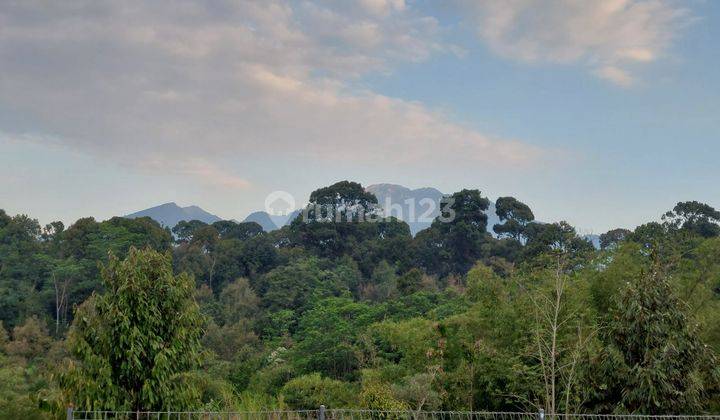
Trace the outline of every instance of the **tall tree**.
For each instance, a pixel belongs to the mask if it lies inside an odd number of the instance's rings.
[[[346,253],[368,237],[373,237],[373,231],[378,229],[369,223],[364,223],[367,217],[375,217],[378,213],[376,196],[365,191],[359,183],[343,181],[314,191],[310,195],[308,206],[304,210],[291,224],[291,229],[294,243],[305,247],[324,257],[337,257]]]
[[[533,222],[528,224],[525,230],[527,238],[527,242],[523,252],[526,259],[530,259],[545,255],[556,254],[564,254],[570,266],[573,259],[580,259],[594,250],[593,244],[586,239],[578,236],[574,227],[565,221],[561,221],[553,224]]]
[[[699,338],[697,327],[684,313],[685,305],[678,299],[658,263],[654,263],[650,271],[625,285],[617,298],[610,321],[603,334],[607,347],[604,359],[604,371],[607,393],[605,397],[614,403],[616,411],[647,414],[694,413],[702,411],[708,402],[704,392],[716,385],[717,372],[715,357]]]
[[[678,229],[682,229],[707,238],[720,236],[720,211],[719,211],[707,204],[695,201],[679,202],[674,208],[663,216],[663,220],[672,227]]]
[[[199,220],[192,220],[188,221],[182,220],[175,225],[172,229],[172,233],[176,236],[178,242],[188,242],[193,239],[194,233],[199,229],[203,227],[207,226],[207,223]]]
[[[255,222],[247,222],[239,223],[232,221],[224,220],[215,222],[212,225],[218,232],[222,239],[234,239],[245,240],[260,235],[264,234],[262,226]]]
[[[372,193],[365,191],[359,183],[348,181],[341,181],[330,186],[318,189],[312,192],[309,199],[309,203],[303,215],[307,220],[318,221],[326,220],[331,221],[357,221],[364,217],[372,215],[378,211],[377,198]]]
[[[510,237],[517,240],[521,240],[524,236],[524,232],[526,225],[534,220],[534,215],[529,206],[512,197],[499,197],[496,202],[496,215],[505,223],[494,225],[493,229],[498,235]]]
[[[621,228],[616,228],[609,231],[600,235],[599,240],[601,249],[605,249],[616,246],[630,236],[632,232],[627,229]]]
[[[377,203],[377,199],[372,193],[365,191],[359,183],[343,181],[327,187],[318,189],[311,194],[306,209],[289,225],[293,245],[300,246],[322,257],[337,258],[348,254],[356,261],[364,275],[370,276],[376,265],[383,259],[401,265],[410,260],[407,254],[401,250],[412,241],[408,224],[393,217],[383,218],[381,210]]]
[[[420,232],[416,238],[415,244],[418,255],[422,260],[418,262],[425,267],[428,272],[443,275],[451,273],[464,274],[483,256],[483,244],[489,242],[491,238],[487,231],[487,216],[485,212],[489,206],[489,200],[481,195],[481,191],[465,189],[441,200],[441,215],[436,218],[430,228]],[[430,257],[426,261],[425,256]]]
[[[83,409],[124,410],[155,410],[192,408],[199,398],[184,374],[197,367],[200,361],[200,339],[202,318],[193,297],[194,284],[191,278],[184,274],[173,276],[171,257],[154,251],[131,248],[126,260],[121,260],[111,255],[109,263],[102,269],[102,279],[107,292],[95,294],[78,309],[68,340],[73,359],[59,380],[68,400]]]

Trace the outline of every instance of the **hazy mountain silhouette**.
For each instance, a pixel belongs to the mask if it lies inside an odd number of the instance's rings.
[[[409,224],[413,237],[418,232],[429,227],[433,219],[439,215],[440,209],[440,201],[444,194],[435,188],[428,187],[412,189],[396,184],[383,183],[367,186],[365,190],[372,193],[377,197],[379,205],[384,209],[386,215],[395,216]],[[495,206],[492,201],[486,213],[488,217],[488,231],[492,233],[492,226],[500,222],[495,212]]]
[[[206,211],[199,207],[194,205],[185,207],[179,207],[175,202],[171,202],[143,210],[124,216],[128,218],[149,217],[155,220],[162,225],[172,228],[180,221],[185,220],[199,220],[209,224],[223,219]]]
[[[408,223],[413,237],[418,232],[429,227],[435,217],[439,216],[440,202],[444,194],[435,188],[428,187],[412,189],[396,184],[383,183],[367,186],[366,190],[372,193],[377,197],[379,205],[384,209],[386,215],[392,215]],[[123,217],[134,218],[147,216],[157,221],[163,226],[174,227],[180,220],[199,220],[209,224],[223,219],[204,210],[197,206],[180,207],[176,203],[171,202],[136,212]],[[256,222],[267,232],[273,231],[292,222],[302,210],[298,209],[287,215],[272,215],[265,211],[256,211],[247,216],[242,222]],[[495,206],[492,201],[486,213],[488,217],[488,231],[492,233],[492,226],[500,222],[495,212]]]
[[[429,187],[414,189],[395,184],[384,183],[367,186],[366,190],[374,194],[378,200],[379,205],[384,209],[386,215],[392,215],[408,223],[413,236],[418,232],[429,227],[433,219],[439,215],[440,201],[444,194],[437,189]],[[264,230],[268,232],[284,226],[292,222],[302,210],[298,209],[288,215],[271,215],[265,211],[253,212],[242,221],[247,222],[251,221],[256,222],[262,226]],[[492,232],[493,224],[501,223],[495,213],[495,205],[491,202],[487,211],[488,219],[488,231]]]
[[[271,217],[267,212],[263,211],[256,211],[247,216],[242,222],[256,222],[262,227],[264,231],[269,232],[278,229],[278,226],[274,222]]]
[[[255,222],[261,225],[266,232],[269,232],[280,228],[288,224],[293,221],[302,210],[296,210],[287,215],[272,215],[264,211],[257,211],[252,213],[245,218],[242,222]]]

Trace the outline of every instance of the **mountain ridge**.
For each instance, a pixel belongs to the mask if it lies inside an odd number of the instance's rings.
[[[410,226],[411,234],[415,236],[420,231],[430,227],[434,218],[440,214],[440,201],[444,196],[448,195],[433,187],[423,187],[412,189],[398,184],[386,183],[379,183],[366,186],[365,190],[374,194],[378,200],[378,204],[384,209],[386,216],[399,216],[392,210],[400,210],[403,214],[398,218],[406,222]],[[494,225],[501,223],[495,212],[495,203],[490,200],[490,205],[485,212],[488,217],[487,228],[488,232],[493,233],[492,229]]]
[[[166,203],[135,212],[124,216],[126,218],[130,218],[149,217],[161,224],[162,226],[172,228],[179,222],[183,220],[199,220],[209,224],[223,219],[215,215],[204,210],[196,205],[191,205],[186,207],[182,207],[173,202]]]
[[[412,189],[399,184],[387,183],[370,184],[364,189],[375,195],[386,216],[394,216],[404,221],[409,225],[413,237],[420,231],[429,227],[440,212],[440,201],[446,194],[433,187],[423,187]],[[173,202],[169,202],[123,216],[127,218],[149,217],[164,226],[172,228],[179,222],[183,220],[199,220],[209,224],[225,219],[208,212],[196,205],[182,207]],[[287,215],[272,215],[263,210],[255,211],[244,218],[241,222],[256,222],[267,232],[276,230],[290,223],[302,210],[298,209]],[[491,233],[494,224],[501,223],[495,212],[495,204],[491,201],[486,213],[488,217],[487,230]]]

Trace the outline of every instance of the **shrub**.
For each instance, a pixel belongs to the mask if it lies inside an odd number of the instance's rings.
[[[328,378],[321,377],[319,373],[313,373],[293,379],[284,385],[281,392],[286,402],[290,408],[299,409],[313,409],[323,405],[332,408],[345,408],[353,405],[355,392],[353,385],[348,383]]]

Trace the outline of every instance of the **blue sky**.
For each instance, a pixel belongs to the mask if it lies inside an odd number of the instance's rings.
[[[0,34],[0,205],[11,213],[27,213],[45,222],[59,218],[67,222],[89,215],[102,219],[173,200],[182,205],[196,204],[223,217],[240,219],[262,206],[270,191],[286,190],[303,202],[313,189],[347,178],[366,184],[388,182],[414,187],[433,186],[446,192],[476,187],[492,198],[510,194],[530,204],[542,221],[567,220],[587,232],[601,232],[614,227],[632,227],[655,218],[681,200],[695,199],[720,207],[720,171],[718,167],[720,124],[720,3],[711,1],[621,0],[582,2],[574,0],[448,1],[359,0],[355,2],[182,2],[169,13],[157,2],[16,5],[0,7],[0,16],[7,24]]]

